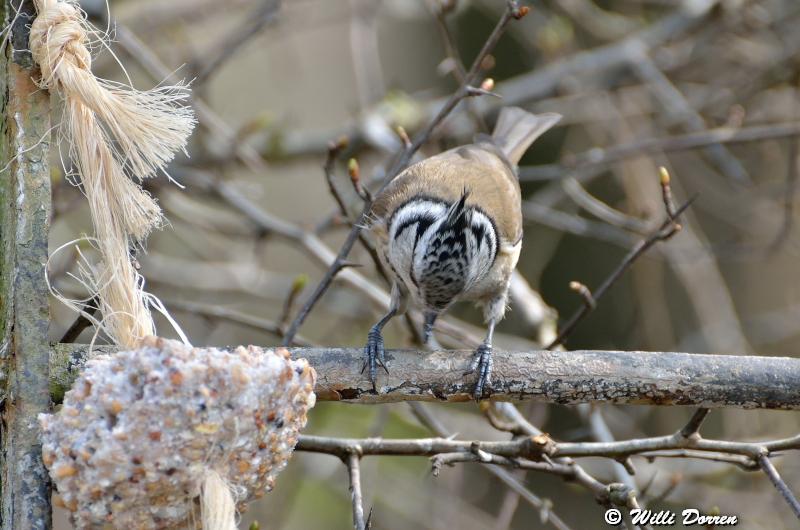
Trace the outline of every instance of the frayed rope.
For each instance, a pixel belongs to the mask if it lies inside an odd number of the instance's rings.
[[[143,180],[163,171],[176,152],[185,149],[188,137],[196,123],[191,108],[184,105],[189,93],[185,85],[166,86],[143,92],[96,78],[91,71],[91,55],[87,47],[91,32],[83,12],[72,1],[34,0],[38,15],[31,27],[29,44],[31,52],[41,71],[40,85],[61,95],[64,101],[65,130],[63,136],[69,144],[69,156],[77,166],[89,204],[102,266],[83,265],[79,270],[80,281],[98,293],[103,318],[96,323],[121,347],[137,347],[144,338],[156,334],[148,303],[152,298],[144,292],[142,279],[135,267],[131,249],[141,246],[150,232],[163,223],[162,213],[155,200],[132,179]],[[205,530],[236,530],[235,502],[231,490],[217,472],[209,469],[202,487],[202,519]]]
[[[184,105],[189,93],[187,87],[181,84],[140,91],[96,78],[91,71],[92,58],[87,46],[92,32],[82,11],[71,1],[33,0],[39,14],[31,26],[29,45],[33,57],[41,69],[41,86],[62,95],[64,103],[64,136],[69,146],[69,155],[78,168],[85,193],[88,199],[98,247],[103,264],[90,270],[95,278],[86,278],[85,284],[97,286],[104,316],[102,320],[103,331],[121,346],[134,347],[145,337],[156,333],[143,288],[143,281],[132,261],[131,250],[141,246],[150,232],[163,224],[162,213],[155,200],[132,179],[140,180],[161,173],[177,151],[185,150],[187,139],[196,123],[191,108]]]
[[[202,528],[208,530],[237,530],[236,519],[236,508],[230,487],[216,470],[208,470],[202,483],[201,512]]]

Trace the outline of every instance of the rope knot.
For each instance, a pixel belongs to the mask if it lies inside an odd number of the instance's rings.
[[[75,67],[89,71],[91,66],[91,56],[85,44],[88,40],[86,28],[86,21],[83,12],[69,2],[46,0],[36,1],[39,12],[31,26],[29,45],[34,60],[39,64],[42,74],[42,84],[47,87],[52,88],[56,78],[56,73],[63,61],[70,61]]]
[[[181,105],[189,94],[184,84],[161,85],[150,91],[141,91],[95,77],[91,70],[91,57],[88,46],[94,34],[76,0],[32,0],[38,14],[31,26],[29,45],[33,58],[40,66],[42,77],[40,86],[58,93],[64,101],[63,121],[69,145],[69,155],[81,175],[82,187],[89,204],[102,264],[94,265],[82,259],[79,271],[80,280],[93,294],[97,294],[103,318],[94,322],[120,345],[135,346],[144,337],[155,334],[155,326],[148,307],[161,307],[143,288],[144,283],[132,261],[131,250],[142,243],[150,231],[163,223],[161,211],[156,201],[135,182],[162,173],[175,154],[184,149],[195,122],[191,108]],[[82,312],[86,304],[59,298]]]

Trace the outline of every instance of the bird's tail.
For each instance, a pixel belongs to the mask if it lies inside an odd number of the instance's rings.
[[[561,119],[561,115],[554,113],[533,114],[518,107],[503,107],[500,112],[492,137],[493,142],[499,147],[512,165],[516,166],[531,144],[541,135],[552,127]]]

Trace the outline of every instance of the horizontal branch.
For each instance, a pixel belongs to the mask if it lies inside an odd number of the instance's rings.
[[[694,354],[667,352],[582,351],[539,351],[517,352],[495,351],[491,399],[502,401],[533,400],[552,403],[571,404],[603,401],[616,403],[800,410],[800,358]],[[379,394],[372,393],[370,382],[362,372],[363,354],[361,348],[290,348],[293,358],[306,358],[319,374],[316,389],[318,399],[367,403],[410,401],[469,401],[474,377],[463,377],[473,355],[468,351],[448,351],[426,352],[391,350],[386,353],[389,375],[381,372],[378,379]],[[51,392],[58,401],[70,386],[87,357],[90,347],[78,344],[56,344],[51,359]],[[93,348],[95,353],[112,353],[117,348],[101,346]]]
[[[376,438],[336,438],[301,434],[297,450],[333,454],[344,458],[352,452],[362,456],[433,456],[443,454],[477,454],[484,453],[509,458],[526,458],[539,460],[546,456],[555,459],[569,457],[575,458],[600,457],[617,459],[628,456],[702,458],[709,454],[716,457],[723,455],[729,458],[725,461],[753,469],[758,469],[747,460],[735,460],[729,457],[736,455],[744,456],[756,461],[762,456],[798,449],[800,445],[800,435],[788,438],[759,442],[742,442],[707,439],[698,436],[686,437],[678,432],[671,435],[610,442],[556,442],[546,434],[519,437],[509,441],[484,441],[443,438],[392,439]],[[695,452],[678,453],[674,450],[684,450],[688,448]]]
[[[681,135],[661,138],[649,138],[602,148],[593,148],[585,152],[569,156],[560,164],[520,167],[520,181],[561,178],[579,169],[584,170],[597,167],[603,167],[633,157],[700,148],[716,145],[742,143],[765,140],[780,139],[800,135],[800,122],[785,122],[743,128],[723,127],[693,132]]]

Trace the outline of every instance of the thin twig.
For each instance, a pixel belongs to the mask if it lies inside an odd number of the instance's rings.
[[[635,241],[634,235],[613,225],[603,222],[590,219],[574,214],[531,200],[523,200],[522,205],[522,211],[526,220],[530,220],[558,231],[569,233],[577,236],[591,238],[610,243],[628,250]]]
[[[60,341],[62,343],[71,343],[75,342],[83,331],[93,324],[82,312],[65,332]],[[94,316],[99,310],[99,300],[96,294],[86,305],[83,311],[90,316]]]
[[[461,84],[464,80],[467,73],[462,59],[452,34],[446,22],[446,17],[453,9],[455,2],[451,1],[434,0],[431,7],[434,15],[434,19],[437,24],[441,39],[445,49],[446,58],[452,65],[452,70],[456,80]]]
[[[511,472],[496,466],[483,466],[508,486],[497,514],[494,525],[494,530],[510,530],[512,524],[518,510],[521,505],[520,500],[524,500],[538,509],[541,523],[551,522],[555,528],[563,528],[560,524],[552,520],[552,500],[533,495],[534,499],[528,499],[527,495],[532,495],[530,491],[524,488],[518,488],[525,479],[527,470],[518,470]],[[510,478],[512,482],[505,482],[504,477]]]
[[[658,495],[654,496],[650,499],[651,504],[659,504],[667,499],[675,490],[681,483],[682,479],[682,475],[675,473],[670,478],[669,482],[666,486]],[[655,479],[656,473],[654,473],[651,478],[651,482],[648,482],[648,487],[652,482]]]
[[[579,206],[596,217],[609,224],[642,235],[647,234],[647,225],[645,221],[625,214],[615,209],[589,193],[575,177],[566,177],[563,182],[563,188],[567,195]]]
[[[344,268],[344,264],[348,254],[355,242],[359,237],[361,230],[357,225],[354,225],[333,262],[326,271],[322,279],[316,286],[314,291],[302,307],[288,328],[282,342],[284,346],[291,345],[299,329],[313,308],[327,290],[338,273]],[[363,214],[360,219],[364,218]]]
[[[281,337],[284,333],[283,331],[287,325],[297,299],[301,292],[302,292],[308,281],[308,277],[304,273],[295,278],[284,302],[280,317],[277,321]]]
[[[464,81],[431,121],[415,138],[409,147],[405,147],[387,172],[379,189],[378,193],[410,163],[414,155],[424,143],[428,141],[432,133],[463,99],[471,95],[471,85],[480,74],[482,61],[494,48],[511,20],[521,18],[524,13],[515,0],[509,0],[505,11],[465,76]],[[365,224],[373,202],[367,201],[333,262],[321,279],[314,292],[301,309],[287,331],[283,344],[291,344],[292,339],[318,301],[326,292],[345,261]]]
[[[585,152],[567,157],[559,164],[520,167],[520,181],[551,180],[560,179],[577,169],[601,168],[632,157],[702,148],[717,144],[733,144],[800,136],[800,122],[781,123],[740,128],[724,127],[662,138],[650,138],[603,148],[593,148]]]
[[[757,459],[760,467],[769,478],[772,483],[789,505],[797,518],[800,519],[800,503],[781,477],[769,458],[768,454],[763,453],[758,455]]]
[[[214,111],[202,100],[194,96],[192,101],[199,124],[203,126],[216,137],[220,139],[222,144],[230,146],[230,153],[237,158],[252,171],[262,171],[267,164],[257,150],[248,144],[237,141],[237,133]],[[116,23],[116,40],[128,54],[135,59],[156,82],[163,83],[169,82],[173,83],[181,81],[172,70],[164,65],[159,56],[123,24]]]
[[[691,105],[680,91],[661,70],[643,49],[633,47],[631,57],[631,64],[636,73],[646,82],[650,82],[656,96],[662,102],[666,113],[671,117],[680,119],[690,131],[703,131],[707,129],[704,119]],[[752,184],[752,179],[740,161],[723,145],[716,143],[704,148],[707,154],[719,169],[733,181],[742,184]]]
[[[779,230],[775,237],[768,247],[767,254],[773,254],[780,249],[787,240],[791,232],[792,226],[794,219],[794,205],[797,188],[798,174],[800,169],[798,161],[798,153],[800,150],[800,138],[793,138],[790,143],[787,155],[788,160],[786,180],[784,195],[783,219]]]
[[[616,441],[603,416],[600,408],[590,405],[579,405],[578,410],[584,418],[588,420],[589,425],[591,429],[593,440],[601,442],[607,442]],[[610,463],[617,481],[625,485],[631,490],[636,490],[636,484],[634,477],[636,474],[636,469],[630,458],[625,458],[618,461]],[[651,530],[649,525],[644,525],[645,530]]]
[[[680,431],[672,435],[636,439],[604,443],[600,442],[566,442],[558,443],[552,454],[556,456],[570,456],[574,458],[597,456],[616,458],[635,455],[646,454],[655,451],[670,449],[693,449],[698,451],[723,453],[743,455],[755,459],[765,450],[772,452],[779,450],[794,449],[800,448],[800,435],[789,438],[763,442],[740,442],[699,438],[685,438]]]
[[[332,141],[329,146],[325,162],[323,166],[323,170],[329,190],[336,202],[342,215],[346,220],[349,216],[348,209],[345,201],[339,192],[334,181],[334,173],[335,163],[339,154],[348,145],[345,136],[336,141]]]
[[[657,458],[671,458],[694,459],[733,464],[746,471],[758,470],[758,464],[749,457],[741,455],[734,455],[723,453],[708,452],[689,449],[671,449],[669,450],[660,450],[642,453],[636,456],[644,458],[651,462]]]
[[[451,12],[455,2],[448,2],[436,0],[432,8],[437,27],[445,50],[446,57],[445,62],[451,66],[452,72],[455,78],[458,83],[463,83],[467,75],[467,72],[455,41],[447,23],[447,15]],[[468,111],[471,118],[482,132],[487,130],[487,125],[483,116],[472,107],[474,105],[468,104]]]
[[[474,441],[445,438],[397,439],[369,438],[339,438],[311,435],[300,435],[296,450],[332,454],[344,458],[352,452],[357,451],[363,456],[391,455],[396,456],[435,456],[442,453],[461,453],[472,454],[479,452],[511,458],[527,458],[538,460],[552,452],[557,445],[546,435],[527,437],[509,441]]]
[[[355,158],[351,158],[348,163],[348,172],[352,186],[358,196],[365,202],[372,202],[372,197],[368,189],[364,188],[360,179],[360,168],[356,159]]]
[[[181,311],[196,315],[208,319],[216,319],[251,328],[261,332],[267,332],[279,338],[283,336],[282,329],[280,323],[275,321],[258,317],[238,311],[222,306],[179,300],[170,300],[165,303],[170,310]],[[308,346],[312,346],[315,344],[304,337],[297,336],[294,342],[299,345]]]
[[[503,441],[460,440],[448,438],[391,439],[375,438],[336,438],[301,434],[296,450],[331,454],[344,458],[351,452],[357,449],[362,456],[433,456],[445,454],[477,455],[480,459],[490,455],[514,460],[527,459],[537,464],[552,463],[563,457],[579,458],[598,457],[614,459],[629,456],[641,456],[649,458],[677,456],[662,451],[692,449],[692,453],[685,453],[685,457],[693,458],[699,453],[738,455],[757,461],[761,454],[790,450],[800,450],[800,436],[761,442],[742,442],[723,440],[685,438],[679,431],[670,435],[609,442],[556,442],[545,434],[521,437],[515,440]],[[530,465],[529,469],[548,471],[548,467]],[[508,461],[504,465],[516,466],[514,462]],[[735,460],[737,466],[745,461]],[[558,467],[557,474],[563,473],[562,469]]]
[[[548,522],[559,530],[570,530],[566,524],[552,509],[551,502],[547,499],[543,499],[536,495],[524,486],[519,480],[506,470],[496,466],[486,465],[485,469],[505,484],[539,512],[544,522]],[[445,438],[452,436],[442,422],[423,403],[409,402],[412,411],[422,424],[438,436]]]
[[[695,412],[685,427],[680,431],[682,436],[688,438],[698,435],[700,427],[706,418],[710,410],[707,408],[698,408]]]
[[[631,489],[619,484],[603,485],[565,457],[603,457],[618,460],[622,457],[639,455],[651,458],[677,455],[657,452],[672,449],[693,449],[680,455],[691,458],[709,452],[710,459],[734,463],[745,469],[754,469],[741,460],[720,458],[719,454],[746,457],[757,461],[799,516],[800,506],[767,458],[770,451],[793,449],[800,449],[800,436],[786,439],[752,443],[721,440],[708,440],[697,437],[685,437],[682,429],[672,435],[612,442],[555,442],[546,435],[525,436],[511,441],[465,441],[448,438],[436,438],[393,440],[377,438],[351,439],[301,435],[297,450],[331,454],[344,458],[357,451],[359,455],[431,456],[434,475],[445,465],[464,462],[476,462],[548,473],[582,484],[595,494],[600,502],[633,507],[639,506]]]
[[[597,304],[595,299],[588,287],[581,283],[577,281],[571,281],[569,284],[570,289],[579,294],[583,300],[585,305],[589,311],[594,310]]]
[[[351,497],[353,516],[353,521],[355,530],[366,530],[367,526],[365,520],[362,495],[360,473],[360,458],[357,452],[353,451],[346,456],[343,460],[348,469],[349,481],[349,489]]]
[[[258,34],[263,27],[275,21],[281,6],[281,0],[264,0],[262,5],[256,8],[252,14],[248,13],[240,25],[234,28],[219,41],[209,48],[212,52],[210,59],[206,54],[201,62],[199,59],[192,63],[192,70],[196,72],[193,82],[194,87],[204,84],[227,61],[244,45]]]
[[[695,200],[695,196],[676,209],[667,203],[665,207],[668,213],[667,218],[650,236],[643,240],[631,250],[593,293],[593,298],[595,302],[603,296],[635,262],[655,244],[670,239],[680,228],[677,219],[691,204]],[[562,344],[575,328],[596,306],[584,303],[581,308],[576,311],[563,327],[556,338],[548,345],[547,350]]]
[[[346,202],[336,186],[334,179],[334,173],[335,163],[339,154],[347,145],[347,138],[340,138],[339,140],[330,143],[327,157],[323,169],[330,193],[334,198],[344,219],[352,226]],[[364,249],[368,252],[372,260],[376,270],[386,282],[388,284],[389,280],[378,255],[378,252],[374,245],[364,236],[363,232],[359,232],[359,241]],[[350,179],[356,192],[362,199],[365,203],[371,203],[371,197],[366,189],[362,188],[359,181],[359,167],[356,159],[350,159],[348,166],[348,171],[350,175]]]

